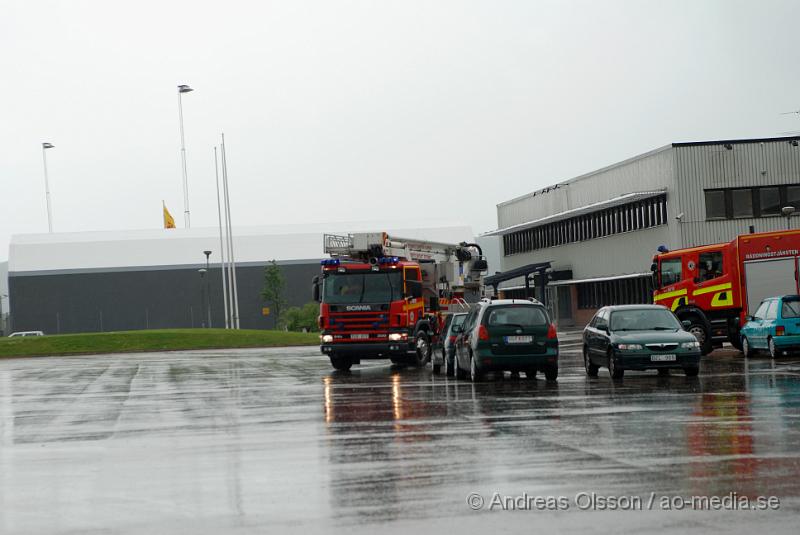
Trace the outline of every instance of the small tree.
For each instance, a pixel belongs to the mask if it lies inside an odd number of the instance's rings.
[[[276,326],[281,316],[281,314],[287,302],[283,295],[285,284],[285,280],[282,271],[277,265],[276,261],[272,260],[265,268],[264,273],[264,286],[261,293],[262,298],[271,306],[273,315],[276,319]]]
[[[291,307],[287,308],[279,319],[281,327],[291,331],[298,331],[315,332],[319,330],[318,324],[319,304],[313,302],[305,304],[303,307]]]

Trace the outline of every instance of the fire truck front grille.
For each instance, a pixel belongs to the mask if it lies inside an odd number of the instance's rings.
[[[388,313],[380,312],[357,312],[359,313],[336,314],[332,314],[329,319],[329,325],[331,329],[343,331],[371,330],[388,328],[389,324],[389,317]]]

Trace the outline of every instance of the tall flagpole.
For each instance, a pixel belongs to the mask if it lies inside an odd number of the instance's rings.
[[[215,171],[218,212],[219,235],[221,256],[220,264],[222,280],[223,295],[225,322],[225,328],[230,329],[230,319],[228,305],[228,297],[225,267],[226,261],[225,262],[226,255],[223,237],[222,216],[220,199],[219,176],[219,169],[217,153],[217,148],[215,145],[214,150]]]
[[[229,240],[229,261],[232,275],[231,280],[231,291],[233,294],[232,305],[233,303],[233,323],[235,329],[239,329],[240,325],[238,301],[238,290],[233,238],[231,213],[230,208],[230,198],[228,186],[228,179],[226,150],[224,137],[224,133],[221,134],[222,171],[225,196],[227,220]]]

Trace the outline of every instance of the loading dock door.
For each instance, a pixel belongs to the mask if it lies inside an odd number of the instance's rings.
[[[791,257],[772,260],[745,262],[745,266],[748,314],[753,314],[763,299],[775,296],[798,293],[796,274],[796,257]]]

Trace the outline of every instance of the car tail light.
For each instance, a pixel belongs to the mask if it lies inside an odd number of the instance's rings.
[[[786,327],[778,325],[780,326],[776,326],[776,336],[781,336],[785,335],[785,328]]]
[[[488,331],[485,325],[480,325],[478,332],[478,336],[479,340],[486,341],[490,339]]]
[[[556,339],[557,337],[557,333],[556,329],[555,324],[551,323],[548,328],[547,337],[549,339]]]
[[[448,337],[449,343],[454,344],[456,339],[456,336],[452,335]]]

